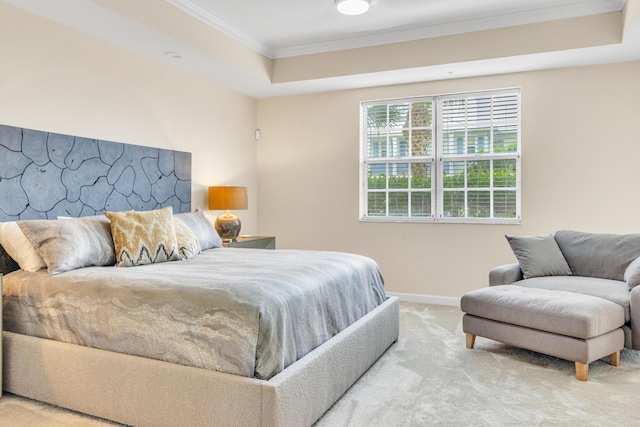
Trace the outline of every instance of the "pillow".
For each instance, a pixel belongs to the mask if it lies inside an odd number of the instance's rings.
[[[183,260],[188,260],[201,252],[199,242],[194,234],[191,230],[181,219],[174,217],[174,224],[176,235],[177,245],[180,255]]]
[[[222,241],[220,237],[209,220],[205,216],[201,210],[198,209],[193,212],[176,214],[175,217],[183,221],[191,230],[195,235],[199,242],[202,251],[203,250],[222,247]]]
[[[37,252],[15,221],[0,223],[0,243],[10,257],[17,262],[21,269],[30,272],[34,272],[47,267],[44,260]]]
[[[640,256],[633,261],[629,265],[625,271],[624,276],[624,280],[627,284],[630,290],[636,286],[640,285]]]
[[[519,263],[525,279],[534,277],[549,276],[570,276],[572,273],[560,249],[553,236],[549,234],[544,236],[519,236],[505,235]]]
[[[103,212],[111,220],[111,229],[116,255],[116,267],[127,267],[178,260],[180,259],[177,243],[172,211],[172,207],[168,207],[157,210],[147,211]]]
[[[16,261],[8,254],[4,248],[0,244],[0,274],[6,274],[20,269],[20,267]]]
[[[77,218],[61,220],[44,220],[18,221],[17,224],[38,253],[43,258],[50,275],[55,275],[67,271],[89,266],[96,266],[113,265],[115,261],[115,253],[112,241],[109,223],[104,217],[93,217]]]

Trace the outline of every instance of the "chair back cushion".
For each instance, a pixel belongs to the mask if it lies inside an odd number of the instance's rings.
[[[634,260],[640,256],[640,234],[617,235],[613,234],[596,234],[573,231],[562,230],[555,233],[554,237],[574,276],[593,277],[624,281],[624,275],[627,268]]]

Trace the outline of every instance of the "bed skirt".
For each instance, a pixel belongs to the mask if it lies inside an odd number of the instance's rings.
[[[244,377],[43,339],[3,331],[3,387],[5,391],[76,411],[134,426],[254,426],[271,427],[310,426],[321,417],[372,364],[397,340],[399,331],[399,302],[397,297],[390,297],[384,303],[268,381]]]

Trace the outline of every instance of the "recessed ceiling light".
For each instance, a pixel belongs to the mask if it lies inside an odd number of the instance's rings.
[[[170,58],[174,59],[178,59],[182,57],[182,56],[180,53],[172,51],[166,51],[168,52],[164,52],[164,55]]]
[[[339,12],[346,15],[359,15],[367,12],[370,6],[370,0],[335,0],[336,5]]]

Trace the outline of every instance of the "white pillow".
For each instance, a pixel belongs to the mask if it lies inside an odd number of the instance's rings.
[[[19,227],[15,221],[0,223],[0,244],[13,259],[17,262],[21,269],[30,272],[34,272],[47,267],[44,260],[38,253]]]

